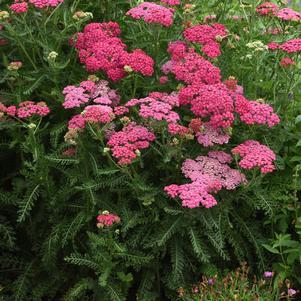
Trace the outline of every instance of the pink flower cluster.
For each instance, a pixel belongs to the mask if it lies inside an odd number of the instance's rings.
[[[256,7],[256,12],[262,15],[266,16],[266,15],[278,17],[279,18],[286,21],[300,21],[301,19],[301,13],[298,12],[290,8],[287,8],[279,9],[278,5],[275,4],[271,2],[266,2]]]
[[[220,128],[215,128],[208,124],[209,123],[204,123],[200,131],[196,133],[196,136],[198,143],[203,145],[204,147],[208,147],[213,146],[216,144],[223,145],[221,144],[226,144],[230,141],[230,136],[224,129]]]
[[[279,18],[283,20],[286,20],[301,21],[301,13],[296,11],[289,8],[284,8],[280,10],[279,10],[276,15]]]
[[[275,153],[268,147],[259,143],[260,142],[252,140],[248,140],[243,143],[232,149],[232,154],[239,154],[242,159],[239,163],[239,166],[245,169],[249,170],[256,167],[259,167],[262,173],[268,173],[274,171],[275,169],[273,162],[276,158]]]
[[[220,127],[226,128],[232,125],[235,118],[234,113],[238,113],[240,116],[242,121],[248,124],[265,124],[271,127],[279,123],[279,117],[273,112],[273,108],[267,104],[262,104],[255,101],[249,101],[240,94],[239,86],[233,87],[229,86],[229,82],[226,84],[220,83],[211,85],[199,84],[188,85],[180,90],[179,97],[180,104],[191,104],[191,111],[197,116],[209,119],[208,125],[215,128]]]
[[[278,115],[274,113],[273,108],[267,104],[265,104],[255,101],[249,101],[241,95],[237,95],[236,98],[236,111],[240,116],[241,121],[245,122],[245,123],[250,125],[257,124],[267,125],[268,127],[272,127],[276,125],[280,122]]]
[[[181,4],[181,0],[161,0],[161,2],[172,6],[180,5]]]
[[[188,134],[191,134],[191,130],[188,128],[179,124],[175,123],[169,123],[168,126],[168,130],[169,134],[174,135],[179,135],[180,137],[184,137]]]
[[[118,131],[112,134],[107,144],[111,147],[113,156],[118,159],[118,163],[121,165],[129,164],[139,155],[140,149],[144,149],[149,147],[149,143],[155,140],[155,135],[146,128],[142,126],[136,124],[132,122],[124,127],[121,131]]]
[[[83,104],[87,103],[90,100],[97,104],[115,106],[120,102],[120,97],[115,90],[109,88],[108,82],[104,80],[101,80],[96,83],[89,81],[84,81],[80,83],[79,87],[75,86],[68,86],[64,88],[63,93],[65,96],[63,107],[66,109],[77,107],[79,107]]]
[[[79,54],[80,62],[86,65],[86,69],[90,72],[94,72],[102,70],[106,73],[111,80],[117,81],[126,76],[128,72],[132,71],[139,72],[145,76],[151,76],[154,72],[153,67],[154,63],[153,59],[140,49],[136,49],[131,53],[126,51],[127,46],[123,43],[119,37],[121,31],[118,24],[114,22],[110,22],[106,23],[92,23],[87,25],[84,29],[84,31],[77,34],[77,38],[71,41],[75,48],[79,50]]]
[[[120,221],[120,217],[116,215],[112,214],[107,211],[103,211],[102,214],[98,215],[97,218],[97,222],[98,220],[97,226],[98,228],[109,227],[113,225],[115,223],[119,223]]]
[[[79,86],[68,86],[64,88],[63,93],[65,96],[63,107],[67,109],[78,107],[91,101],[95,104],[86,106],[82,113],[74,116],[70,119],[68,127],[69,129],[84,128],[87,122],[98,123],[107,123],[111,122],[115,115],[122,115],[129,110],[126,108],[117,106],[120,100],[120,97],[115,90],[109,88],[108,82],[104,80],[101,80],[96,83],[89,81],[82,81]]]
[[[27,12],[28,10],[28,3],[32,4],[33,6],[37,8],[42,9],[50,7],[55,7],[64,1],[65,0],[30,0],[27,2],[23,0],[15,0],[14,4],[11,5],[10,8],[12,10],[16,13],[18,14]]]
[[[197,53],[195,51],[193,48],[189,48],[184,42],[180,41],[176,41],[169,45],[168,50],[171,55],[171,60],[166,63],[162,67],[162,71],[166,74],[170,72],[174,74],[177,80],[181,80],[188,84],[196,83],[195,84],[201,83],[212,84],[220,82],[221,78],[219,68],[215,67],[212,63],[205,59]]]
[[[9,116],[15,116],[19,118],[28,118],[34,116],[38,116],[43,117],[49,114],[50,110],[46,104],[45,102],[37,102],[37,103],[33,101],[25,101],[23,102],[22,102],[17,106],[12,105],[7,107],[1,103],[0,104],[0,112],[7,114]]]
[[[133,99],[126,103],[126,107],[132,107],[138,105],[140,106],[139,113],[141,117],[146,119],[148,118],[152,118],[159,121],[164,120],[170,123],[176,123],[180,118],[178,114],[172,110],[174,106],[179,106],[178,98],[177,94],[173,93],[169,95],[167,93],[153,92],[148,97],[140,99]]]
[[[217,192],[223,188],[230,190],[234,189],[239,185],[246,182],[245,176],[238,171],[229,167],[228,165],[232,160],[231,155],[221,151],[210,151],[207,156],[199,156],[194,160],[189,159],[185,160],[182,166],[182,171],[185,177],[190,179],[192,183],[180,185],[173,184],[164,188],[164,189],[172,198],[179,196],[182,201],[182,206],[192,208],[199,207],[200,204],[207,208],[217,205],[217,200],[210,194],[213,192]]]
[[[291,65],[295,64],[295,63],[292,59],[288,57],[283,57],[285,58],[282,58],[279,64],[283,67],[287,67]]]
[[[301,39],[292,39],[280,44],[281,43],[271,42],[267,45],[270,50],[274,50],[279,49],[287,53],[296,53],[301,52]]]
[[[135,7],[129,10],[126,14],[126,15],[130,16],[135,19],[143,19],[145,22],[150,23],[157,23],[167,27],[171,26],[173,23],[173,17],[174,9],[165,7],[152,2],[142,2],[142,3]],[[164,2],[179,2],[177,1],[165,0]]]
[[[209,119],[208,125],[215,128],[220,127],[226,128],[232,125],[235,118],[234,114],[235,112],[239,114],[242,121],[248,124],[265,124],[271,127],[279,123],[279,117],[273,112],[273,108],[267,104],[262,104],[255,101],[250,101],[245,98],[239,93],[238,86],[229,89],[224,83],[212,84],[214,85],[196,84],[190,85],[181,89],[179,95],[180,104],[191,104],[191,111],[197,116],[210,118]]]
[[[197,96],[193,97],[190,102],[191,106],[191,110],[196,116],[205,117],[210,117],[209,124],[214,127],[218,127],[219,126],[225,128],[229,127],[233,123],[234,119],[233,110],[234,112],[234,106],[232,97],[231,92],[224,84],[220,83],[221,84],[209,85],[198,85]]]
[[[193,42],[198,43],[202,46],[202,50],[208,57],[215,58],[221,54],[220,45],[217,41],[218,37],[221,39],[227,35],[226,29],[224,25],[216,23],[209,25],[197,25],[186,29],[183,34],[186,40]]]
[[[28,3],[24,1],[20,2],[18,1],[17,0],[14,4],[10,5],[10,9],[16,13],[17,14],[19,14],[24,13],[28,11]]]
[[[275,15],[277,13],[279,6],[272,2],[266,2],[262,4],[261,4],[256,7],[256,12],[262,15]]]

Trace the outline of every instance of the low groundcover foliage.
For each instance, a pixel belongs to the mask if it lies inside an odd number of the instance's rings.
[[[204,1],[167,0],[148,2],[130,0],[126,1],[17,0],[13,2],[2,1],[0,13],[1,84],[0,103],[1,156],[0,223],[0,296],[1,300],[199,300],[216,300],[220,296],[236,300],[239,292],[241,300],[253,300],[254,296],[267,300],[297,297],[301,283],[300,183],[300,92],[301,14],[296,3],[249,1]],[[226,285],[217,286],[218,271],[235,269],[243,261],[248,261],[251,270],[243,263],[242,268],[218,280]],[[267,278],[251,285],[248,279],[250,272]],[[233,277],[242,283],[233,293]]]

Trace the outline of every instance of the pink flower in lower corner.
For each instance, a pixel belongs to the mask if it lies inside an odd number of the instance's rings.
[[[97,222],[98,220],[97,226],[98,228],[109,227],[116,223],[119,223],[120,221],[120,217],[114,214],[112,214],[108,211],[103,211],[102,213],[97,216]]]
[[[297,294],[297,291],[295,289],[289,288],[288,291],[288,295],[292,297],[293,296]]]

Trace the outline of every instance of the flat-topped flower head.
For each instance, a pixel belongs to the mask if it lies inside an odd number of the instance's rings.
[[[241,95],[237,95],[235,101],[235,110],[240,116],[241,121],[245,123],[250,125],[255,124],[267,125],[268,127],[272,127],[276,125],[281,121],[277,114],[275,114],[273,109],[270,105],[262,103],[258,101],[250,101],[245,98]]]
[[[135,19],[141,19],[145,21],[147,23],[157,23],[167,27],[171,26],[173,23],[173,15],[174,11],[173,9],[164,7],[153,2],[142,2],[142,3],[135,7],[129,10],[126,14],[126,15],[130,16]]]
[[[275,3],[271,2],[266,2],[262,4],[261,4],[256,7],[256,12],[260,14],[261,15],[275,15],[277,12],[279,8]]]
[[[123,127],[122,131],[117,131],[111,135],[109,139],[108,144],[112,152],[113,157],[118,158],[118,164],[123,165],[130,164],[137,156],[137,150],[148,148],[150,143],[155,140],[155,135],[146,128],[137,124],[133,122]]]
[[[16,115],[20,118],[26,118],[34,116],[39,116],[43,117],[49,114],[50,110],[46,104],[45,102],[40,102],[26,101],[21,103],[20,102]]]
[[[279,18],[286,21],[301,21],[301,13],[294,10],[290,8],[284,8],[280,10],[279,10],[276,15]]]
[[[221,54],[219,42],[228,34],[224,25],[216,23],[209,25],[206,24],[193,26],[186,29],[183,34],[186,40],[197,43],[203,46],[202,50],[208,57],[215,58]]]
[[[20,14],[24,13],[28,11],[28,3],[24,1],[22,2],[15,2],[14,4],[10,5],[10,9],[16,13],[16,14]]]
[[[296,53],[301,52],[301,39],[292,39],[290,40],[289,40],[280,45],[279,48],[280,49],[288,53]]]
[[[30,1],[22,0],[15,0],[14,4],[10,5],[10,9],[14,11],[15,13],[19,14],[27,12],[29,7],[28,3],[29,4],[33,5],[34,7],[40,9],[44,9],[50,7],[55,7],[64,2],[64,0],[28,0]]]
[[[140,49],[134,49],[131,53],[127,51],[127,47],[118,36],[120,35],[121,31],[119,25],[113,22],[109,22],[107,23],[93,23],[89,24],[85,27],[83,32],[78,33],[76,39],[72,39],[71,43],[75,48],[79,50],[79,57],[81,63],[85,64],[87,71],[91,72],[104,71],[111,80],[117,81],[125,77],[129,74],[129,70],[140,73],[145,76],[151,76],[153,73],[153,67],[154,63],[153,59]]]
[[[107,211],[103,211],[102,213],[97,216],[97,222],[98,220],[97,226],[98,228],[111,227],[113,224],[118,223],[119,223],[121,219],[120,218],[118,215],[112,214]]]
[[[146,118],[151,118],[159,121],[164,120],[169,123],[176,123],[180,118],[178,114],[172,110],[174,106],[178,106],[178,98],[177,94],[173,94],[168,95],[167,93],[153,92],[148,97],[140,99],[133,99],[129,101],[126,105],[128,107],[139,106],[139,115],[143,118],[148,119]]]
[[[197,53],[191,48],[185,53],[181,59],[177,60],[173,60],[171,66],[171,71],[175,76],[176,79],[184,82],[188,84],[193,84],[200,83],[213,84],[217,83],[221,81],[220,69],[207,60]]]
[[[90,101],[99,104],[105,105],[114,106],[118,104],[120,100],[120,96],[117,94],[116,90],[111,89],[108,85],[109,84],[106,80],[101,80],[96,83],[88,80],[89,81],[84,81],[79,84],[79,86],[68,86],[64,88],[63,93],[65,96],[63,107],[67,109],[78,107],[89,102]]]
[[[267,173],[271,172],[275,170],[275,166],[273,162],[276,158],[275,153],[268,147],[259,143],[258,141],[253,140],[249,140],[245,142],[232,149],[232,154],[239,154],[242,159],[239,163],[239,166],[245,169],[249,170],[254,168],[259,167],[262,173]]]
[[[234,120],[233,109],[234,111],[234,104],[233,100],[232,93],[224,84],[220,83],[221,84],[209,85],[200,85],[196,96],[192,98],[190,102],[191,106],[191,110],[196,116],[205,117],[210,117],[209,124],[214,127],[222,127],[226,128],[230,126]]]
[[[162,3],[167,4],[172,6],[176,6],[181,4],[181,0],[160,0]]]
[[[291,66],[289,65],[294,65],[295,63],[293,59],[292,61],[292,59],[288,57],[284,57],[284,59],[283,57],[279,63],[281,66],[285,68]]]
[[[173,198],[178,196],[182,201],[182,207],[195,208],[201,205],[206,208],[210,208],[218,204],[212,194],[217,192],[223,188],[230,190],[234,189],[239,185],[246,182],[246,177],[237,170],[230,168],[227,164],[232,160],[231,155],[221,152],[215,151],[217,152],[210,152],[209,156],[198,156],[195,160],[189,159],[185,160],[182,166],[182,171],[185,177],[190,179],[193,182],[186,184],[178,185],[174,184],[167,186],[164,189],[169,196]]]
[[[198,143],[203,145],[205,147],[210,147],[215,145],[216,144],[220,145],[228,143],[230,139],[230,135],[224,130],[220,128],[215,128],[210,125],[206,122],[203,126],[202,130],[196,134],[196,136]]]

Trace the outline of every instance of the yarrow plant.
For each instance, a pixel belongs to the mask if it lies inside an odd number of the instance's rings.
[[[6,10],[0,11],[0,44],[2,56],[0,82],[5,87],[0,92],[0,146],[1,150],[0,189],[0,268],[6,274],[0,273],[0,300],[90,300],[119,301],[136,299],[141,301],[190,299],[213,295],[212,299],[221,297],[217,270],[235,268],[236,264],[247,259],[255,273],[271,284],[286,283],[286,289],[280,293],[287,299],[298,296],[297,284],[300,280],[298,242],[299,223],[295,222],[299,215],[300,129],[299,83],[300,55],[300,13],[276,1],[250,4],[227,1],[182,1],[178,0],[144,1],[103,1],[23,0],[5,1]],[[276,234],[278,241],[269,247],[268,242],[274,231],[291,231],[293,224],[296,228],[294,234]],[[251,295],[246,275],[248,270],[245,264],[242,268],[243,293]],[[240,275],[241,270],[225,278],[222,283],[229,284]],[[274,263],[280,255],[282,263]],[[271,293],[271,286],[263,288]],[[186,287],[192,288],[188,294]]]
[[[29,7],[28,4],[30,4],[36,8],[41,9],[45,9],[49,7],[55,7],[64,1],[65,0],[30,0],[27,2],[28,1],[19,0],[15,0],[15,1],[11,6],[10,4],[10,9],[14,12],[18,14],[26,13],[27,12]]]
[[[72,38],[71,43],[75,48],[79,50],[79,54],[80,62],[85,64],[88,71],[91,72],[102,70],[107,73],[108,77],[114,81],[117,81],[126,76],[128,71],[140,72],[143,76],[151,76],[153,73],[153,67],[154,63],[153,59],[140,49],[136,49],[130,53],[126,50],[127,47],[118,36],[122,33],[118,24],[114,22],[110,22],[108,23],[92,23],[86,26],[83,32],[77,34],[76,37]]]

